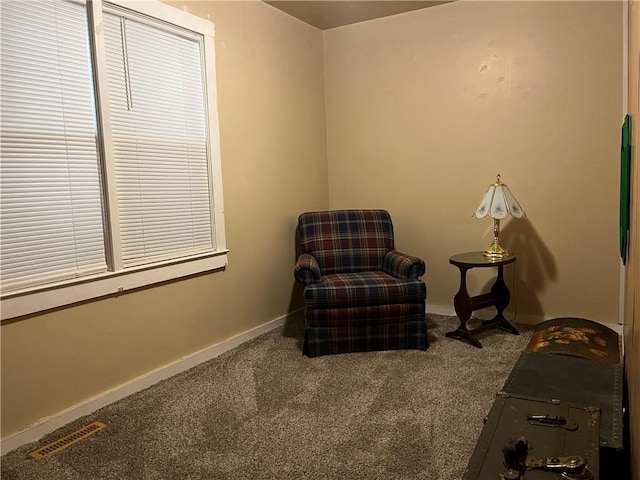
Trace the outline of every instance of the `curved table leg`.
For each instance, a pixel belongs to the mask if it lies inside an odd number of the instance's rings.
[[[472,336],[466,326],[467,322],[471,317],[473,310],[473,306],[471,298],[467,290],[466,283],[466,274],[469,268],[459,267],[460,271],[460,287],[454,298],[454,307],[459,320],[460,324],[456,330],[445,333],[446,337],[457,339],[470,344],[478,348],[483,348],[480,342]]]
[[[509,322],[504,317],[503,313],[510,301],[510,293],[504,281],[503,271],[503,267],[502,265],[498,267],[498,274],[495,282],[490,291],[499,298],[495,305],[497,313],[493,320],[483,322],[483,324],[492,323],[497,328],[499,328],[515,335],[519,335],[519,331]]]

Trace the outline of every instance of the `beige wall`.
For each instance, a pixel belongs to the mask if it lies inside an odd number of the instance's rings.
[[[421,256],[427,261],[428,306],[449,306],[458,287],[458,271],[447,262],[453,253],[485,249],[492,240],[492,221],[470,218],[496,173],[500,173],[529,216],[526,220],[508,221],[503,227],[504,244],[518,254],[517,274],[508,278],[519,314],[538,317],[577,316],[617,324],[619,314],[618,203],[620,132],[622,117],[622,2],[492,2],[474,1],[449,4],[324,32],[330,207],[383,207],[389,209],[395,222],[398,249]],[[490,277],[470,273],[471,289],[483,290]]]
[[[632,152],[632,195],[629,258],[626,271],[625,314],[625,355],[626,377],[628,383],[631,444],[633,479],[640,480],[640,167],[640,89],[640,1],[634,1],[630,3],[629,20],[629,48],[628,66],[629,70],[628,97],[628,112],[631,117],[632,134],[631,138]]]
[[[618,319],[617,213],[619,132],[621,117],[621,12],[619,4],[534,2],[520,4],[463,2],[338,29],[323,33],[259,2],[173,2],[215,22],[220,123],[229,264],[228,270],[64,309],[1,325],[2,437],[147,372],[292,311],[301,305],[292,277],[295,219],[301,211],[326,208],[382,206],[391,210],[396,226],[398,248],[421,255],[428,263],[429,304],[449,307],[459,279],[447,260],[453,252],[485,248],[490,242],[490,223],[469,218],[495,173],[501,172],[529,215],[529,219],[506,224],[504,242],[519,254],[515,287],[519,313],[544,316],[577,315],[610,322]],[[473,279],[470,285],[482,288],[484,279]],[[327,110],[328,140],[325,136],[325,101]]]
[[[2,437],[20,430],[42,418],[58,412],[149,371],[283,315],[297,307],[299,295],[293,299],[294,230],[298,213],[306,209],[328,208],[322,45],[321,32],[260,2],[188,2],[188,10],[215,22],[219,110],[229,266],[227,270],[37,316],[2,325]]]

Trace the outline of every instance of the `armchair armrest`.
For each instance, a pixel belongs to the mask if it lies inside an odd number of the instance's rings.
[[[418,278],[424,274],[426,270],[426,266],[423,260],[417,257],[408,255],[391,249],[385,256],[383,262],[383,270],[384,272],[397,278]]]
[[[300,255],[295,265],[294,274],[296,280],[306,286],[320,281],[321,274],[319,265],[315,257],[307,253],[305,253]]]

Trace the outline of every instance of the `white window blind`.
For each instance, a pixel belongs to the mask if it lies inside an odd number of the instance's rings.
[[[104,13],[104,29],[111,128],[119,214],[122,261],[125,267],[212,251],[214,247],[211,188],[209,175],[206,98],[204,88],[202,40],[201,36],[107,9]]]
[[[0,0],[0,284],[2,320],[221,268],[227,266],[215,79],[214,27],[211,22],[157,1],[99,0]]]
[[[2,61],[0,99],[1,104],[0,191],[0,258],[2,291],[98,272],[106,270],[101,198],[101,184],[96,142],[96,127],[91,67],[88,45],[87,19],[84,5],[70,2],[32,0],[28,1],[3,1],[1,8],[1,57]]]

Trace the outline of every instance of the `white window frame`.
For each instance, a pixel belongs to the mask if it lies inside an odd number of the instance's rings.
[[[117,203],[108,105],[106,67],[102,21],[102,14],[105,2],[202,35],[204,47],[203,61],[206,81],[211,179],[213,225],[214,251],[188,257],[123,269],[119,241],[118,221],[109,222],[109,243],[106,247],[106,255],[110,260],[112,271],[4,293],[1,300],[1,319],[5,320],[97,298],[121,293],[125,291],[227,267],[227,251],[225,238],[224,213],[216,84],[215,59],[215,30],[212,22],[154,0],[135,1],[121,0],[86,0],[89,19],[89,31],[93,44],[94,86],[96,90],[97,104],[96,118],[98,122],[103,156],[102,163],[105,179],[105,210],[102,214],[112,218],[118,218]]]

